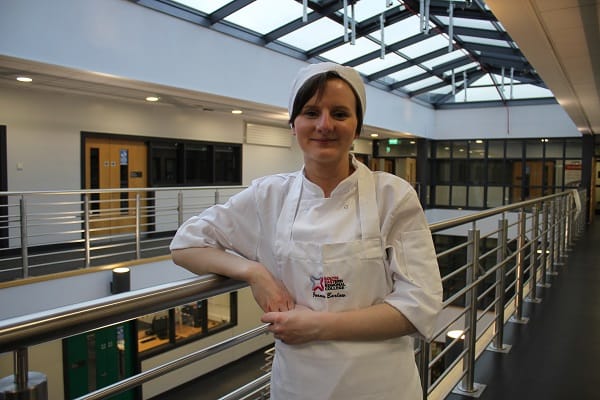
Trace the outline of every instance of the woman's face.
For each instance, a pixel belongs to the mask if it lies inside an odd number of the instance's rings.
[[[327,81],[324,89],[320,96],[316,94],[304,105],[301,111],[293,122],[293,132],[304,155],[305,164],[313,163],[329,165],[342,162],[348,162],[348,156],[352,143],[356,136],[358,121],[356,113],[356,99],[353,91],[345,81],[335,78]]]

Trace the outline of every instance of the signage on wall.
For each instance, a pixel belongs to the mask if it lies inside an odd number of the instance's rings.
[[[126,149],[120,149],[120,165],[128,165],[128,150]]]
[[[578,186],[581,182],[582,164],[580,160],[565,160],[565,186],[569,186],[571,187]]]

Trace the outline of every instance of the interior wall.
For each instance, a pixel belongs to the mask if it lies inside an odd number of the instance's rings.
[[[91,96],[57,93],[29,88],[6,86],[0,88],[0,124],[6,125],[7,137],[7,184],[9,191],[50,190],[81,190],[80,141],[80,131],[98,132],[118,134],[238,143],[243,143],[245,122],[243,116],[226,115],[155,104],[141,104]],[[301,155],[294,140],[291,148],[251,145],[243,145],[243,185],[249,184],[254,178],[271,173],[297,170],[302,164]]]
[[[436,110],[435,115],[435,123],[433,139],[438,140],[467,139],[503,139],[526,138],[580,137],[581,135],[574,124],[564,110],[557,103],[547,105],[538,105],[483,108]]]

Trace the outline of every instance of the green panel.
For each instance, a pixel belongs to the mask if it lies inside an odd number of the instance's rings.
[[[92,391],[109,385],[131,376],[135,373],[136,353],[135,343],[133,339],[134,331],[133,326],[134,322],[130,321],[122,324],[108,327],[91,332],[71,337],[64,340],[66,373],[65,380],[65,393],[69,399],[77,398]],[[127,392],[109,397],[115,400],[134,400],[136,391],[133,389]]]
[[[65,356],[66,380],[65,384],[66,389],[66,393],[69,399],[76,398],[88,393],[88,385],[87,334],[83,334],[67,338],[63,342],[65,349]]]
[[[118,368],[119,362],[116,338],[116,327],[108,327],[95,331],[96,339],[96,376],[97,388],[101,388],[118,381]]]

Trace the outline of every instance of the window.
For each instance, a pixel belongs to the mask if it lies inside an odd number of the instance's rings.
[[[231,327],[237,325],[237,293],[233,292],[211,297],[205,300],[196,301],[141,317],[136,320],[138,335],[138,351],[142,358],[153,356],[185,343],[203,338],[212,334]]]
[[[432,174],[430,193],[434,195],[428,205],[436,207],[461,207],[474,208],[493,207],[542,196],[562,191],[570,187],[576,187],[581,184],[582,144],[581,139],[565,138],[548,139],[482,140],[458,141],[446,140],[433,143],[433,156],[429,161]]]
[[[151,181],[150,181],[153,186],[175,186],[179,181],[179,177],[177,165],[177,143],[161,143],[159,144],[154,144],[150,146]]]
[[[212,148],[207,145],[197,145],[191,144],[185,146],[184,156],[185,162],[185,183],[193,185],[208,185],[213,183],[212,170]]]
[[[152,186],[173,186],[186,185],[191,186],[214,185],[241,185],[241,144],[227,144],[193,141],[171,141],[163,140],[149,142],[151,171],[150,181]]]

